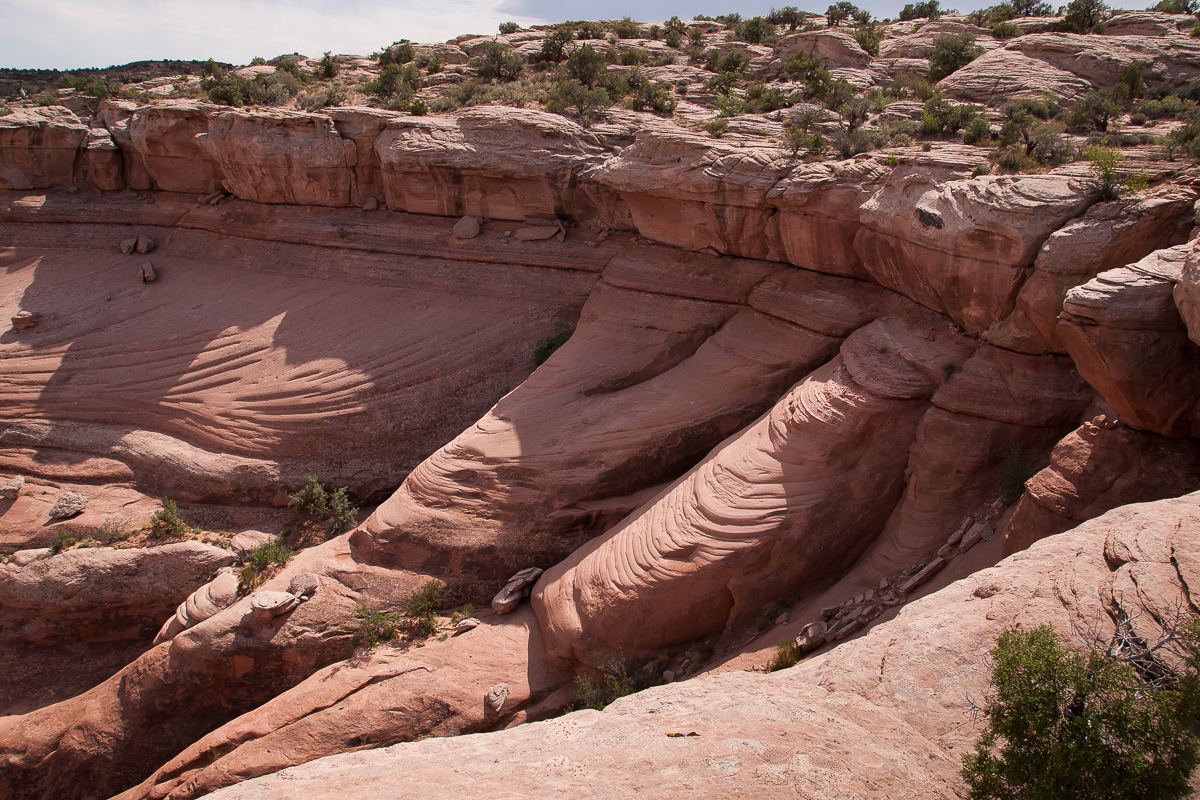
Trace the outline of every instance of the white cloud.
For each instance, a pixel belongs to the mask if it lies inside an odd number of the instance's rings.
[[[494,0],[453,0],[384,2],[380,0],[342,0],[338,3],[316,0],[115,0],[0,0],[0,67],[60,69],[107,66],[141,60],[217,58],[221,62],[246,63],[254,56],[272,57],[294,51],[317,57],[323,52],[367,54],[395,40],[442,41],[464,33],[495,33],[499,23],[510,18],[527,26],[541,20],[517,16],[496,9]]]

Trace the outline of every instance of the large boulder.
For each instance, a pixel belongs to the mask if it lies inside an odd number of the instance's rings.
[[[66,186],[71,183],[76,156],[89,130],[69,109],[58,106],[39,108],[20,108],[0,117],[0,189],[35,189]]]
[[[1200,347],[1188,338],[1188,329],[1175,303],[1174,290],[1182,276],[1186,259],[1194,256],[1195,241],[1155,252],[1129,266],[1109,270],[1068,292],[1056,332],[1084,377],[1117,412],[1122,420],[1134,428],[1170,436],[1200,436],[1200,374],[1195,370]]]
[[[1039,99],[1047,94],[1060,97],[1069,102],[1077,101],[1093,88],[1091,83],[1067,70],[1021,51],[1001,48],[988,52],[940,81],[938,85],[945,93],[953,97],[985,103],[999,102],[1005,99]]]
[[[1083,213],[1098,197],[1090,181],[1068,175],[991,176],[939,183],[921,170],[913,170],[892,179],[859,209],[862,227],[856,235],[855,248],[870,278],[948,316],[972,334],[979,334],[1011,311],[1027,271],[1045,240],[1067,221]]]
[[[840,30],[827,29],[794,33],[782,37],[778,43],[778,58],[785,63],[789,57],[798,52],[802,52],[820,59],[827,68],[865,68],[871,63],[871,55],[865,51],[851,35]]]
[[[482,106],[439,117],[406,117],[392,120],[375,141],[388,207],[393,210],[458,217],[466,215],[498,219],[521,220],[533,216],[581,215],[589,201],[577,184],[582,173],[600,163],[606,155],[595,136],[564,117],[537,110]]]
[[[204,143],[212,116],[224,110],[220,106],[190,100],[186,101],[171,101],[140,107],[132,113],[128,123],[128,133],[132,148],[138,153],[154,188],[173,192],[212,193],[223,189],[221,170],[212,152]]]
[[[89,128],[84,148],[84,172],[87,182],[99,189],[106,191],[113,191],[125,188],[124,172],[121,152],[107,129],[101,126],[94,126]]]
[[[1171,187],[1152,195],[1096,204],[1081,217],[1071,221],[1050,235],[1039,252],[1032,271],[1021,287],[1012,314],[992,326],[983,335],[988,341],[1003,347],[1029,353],[1067,352],[1056,332],[1058,318],[1068,291],[1105,271],[1132,263],[1159,249],[1184,243],[1192,224],[1196,194],[1193,190]]]
[[[235,110],[214,114],[209,121],[206,143],[216,162],[226,190],[243,199],[263,203],[287,203],[300,205],[349,206],[353,169],[357,159],[357,151],[353,142],[339,135],[331,118],[323,115],[281,110]]]

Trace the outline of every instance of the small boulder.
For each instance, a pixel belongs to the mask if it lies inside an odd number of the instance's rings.
[[[273,542],[276,537],[268,533],[255,530],[249,530],[236,534],[230,541],[229,547],[239,559],[245,559],[259,546]]]
[[[515,233],[515,238],[519,241],[526,242],[541,241],[550,239],[556,237],[560,232],[559,226],[542,226],[517,229]]]
[[[795,641],[796,647],[802,652],[808,652],[815,649],[824,643],[825,637],[829,630],[828,622],[822,621],[806,624]]]
[[[265,621],[286,613],[294,609],[299,603],[299,599],[291,593],[271,590],[264,590],[253,593],[250,598],[251,612],[256,620]]]
[[[142,283],[147,283],[154,282],[158,278],[152,262],[147,262],[140,267],[140,279]]]
[[[544,571],[540,568],[532,567],[520,571],[511,577],[506,585],[494,598],[492,602],[492,607],[495,613],[502,615],[512,612],[524,597],[528,596],[533,585]]]
[[[130,239],[124,240],[119,244],[120,252],[125,255],[130,255],[134,253],[138,243],[138,238],[135,237]]]
[[[52,548],[39,548],[35,549],[26,549],[15,552],[11,561],[18,566],[23,566],[43,559],[48,558],[54,554]]]
[[[8,480],[0,486],[0,500],[15,500],[18,496],[25,483],[25,476],[18,475]]]
[[[320,579],[316,574],[310,573],[301,573],[292,577],[289,583],[288,592],[300,599],[305,600],[315,595],[320,586]]]
[[[20,331],[37,327],[41,321],[41,316],[39,313],[27,311],[20,311],[11,318],[13,330]]]
[[[136,251],[140,254],[146,254],[152,252],[155,248],[155,241],[145,236],[139,236],[136,241]]]
[[[51,519],[69,518],[82,512],[88,505],[88,497],[81,493],[68,491],[61,495],[50,510],[49,515]]]
[[[362,207],[362,210],[367,211],[375,211],[378,207],[378,199],[373,196],[368,198],[367,198]]]
[[[481,227],[479,222],[476,218],[468,216],[464,216],[453,226],[453,234],[456,239],[464,240],[476,238],[480,233]]]
[[[495,685],[486,693],[484,698],[485,712],[485,718],[492,719],[498,716],[504,705],[509,694],[509,684],[502,682]]]
[[[465,618],[456,624],[452,635],[456,636],[466,632],[472,630],[480,625],[480,620],[473,618]]]

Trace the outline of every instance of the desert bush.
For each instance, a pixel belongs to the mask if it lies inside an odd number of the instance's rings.
[[[902,21],[909,21],[919,19],[935,19],[939,16],[941,12],[939,0],[925,0],[922,2],[906,4],[899,13],[898,18]]]
[[[507,22],[500,23],[499,28],[499,34],[509,34],[517,32],[520,30],[520,26],[514,22],[509,21]]]
[[[542,41],[540,49],[534,57],[534,61],[539,64],[559,63],[567,58],[566,46],[574,40],[575,34],[574,28],[569,25],[561,25],[546,34]]]
[[[580,83],[590,89],[607,73],[607,67],[603,55],[589,44],[585,44],[571,53],[567,60],[567,73],[571,79]]]
[[[342,105],[348,98],[348,92],[344,86],[327,86],[304,92],[296,99],[301,108],[308,110],[317,110],[323,108]]]
[[[640,28],[636,21],[632,20],[628,15],[612,24],[612,31],[621,39],[634,39],[639,37],[640,33]]]
[[[310,474],[307,478],[305,486],[295,494],[290,496],[289,505],[301,515],[323,515],[329,512],[329,498],[325,489],[315,475]]]
[[[598,680],[594,681],[585,676],[576,676],[574,695],[576,703],[572,708],[583,708],[601,710],[619,698],[634,693],[634,682],[628,674],[625,662],[617,657],[603,664]]]
[[[425,70],[430,74],[435,74],[441,72],[444,67],[443,63],[431,49],[421,49],[416,52],[413,62],[417,67]]]
[[[405,624],[416,636],[429,636],[436,633],[438,625],[435,610],[441,602],[444,583],[432,578],[410,597],[405,614]]]
[[[150,531],[155,538],[167,538],[185,535],[191,531],[190,527],[185,523],[180,514],[177,504],[172,500],[164,500],[163,507],[154,513],[150,519]]]
[[[707,133],[714,138],[721,139],[728,130],[728,119],[724,117],[719,117],[714,119],[707,121],[704,126]]]
[[[747,109],[752,113],[766,113],[795,105],[794,101],[777,87],[770,87],[760,82],[755,82],[746,87]]]
[[[963,144],[974,145],[989,141],[991,137],[991,130],[986,118],[982,116],[975,116],[964,129],[963,134]]]
[[[784,639],[777,645],[775,652],[767,665],[767,671],[772,672],[792,667],[800,660],[801,653],[799,649],[792,640]]]
[[[285,566],[293,555],[293,550],[281,540],[277,540],[261,544],[251,551],[247,559],[247,564],[257,573],[261,573],[273,565]]]
[[[423,86],[423,80],[419,68],[414,64],[410,63],[403,65],[391,63],[384,67],[375,79],[366,83],[364,88],[370,93],[384,100],[397,96],[405,97],[410,96]]]
[[[855,28],[851,34],[857,42],[866,52],[874,57],[878,57],[880,45],[885,36],[884,28],[876,23],[868,23]]]
[[[1071,160],[1071,147],[1051,125],[1044,122],[1024,108],[1017,106],[1009,109],[1009,114],[1002,125],[1000,133],[1000,144],[1009,149],[999,155],[1001,166],[1018,171],[1028,171],[1039,166],[1054,166]]]
[[[357,633],[359,639],[370,647],[375,647],[382,641],[387,641],[397,638],[403,626],[403,620],[399,614],[371,609],[365,602],[359,602],[352,615],[360,621]]]
[[[422,99],[416,99],[410,104],[409,113],[414,116],[424,116],[428,114],[428,106]]]
[[[674,112],[678,101],[673,97],[670,84],[665,82],[658,82],[654,83],[645,83],[641,85],[632,100],[632,108],[636,111],[650,110],[658,113],[670,115]]]
[[[55,533],[52,539],[50,548],[53,554],[57,554],[65,550],[78,543],[79,539],[71,530],[64,528],[60,528]]]
[[[263,88],[257,81],[249,80],[231,73],[217,78],[206,78],[201,81],[201,88],[207,95],[209,101],[216,104],[236,107],[263,102]]]
[[[543,341],[534,352],[533,356],[535,363],[540,366],[560,347],[570,338],[570,333],[565,333],[552,337],[550,337]]]
[[[377,53],[373,53],[372,57],[377,59],[381,68],[391,64],[403,65],[412,61],[415,57],[415,47],[406,40],[396,42]]]
[[[1086,33],[1091,32],[1107,18],[1111,12],[1110,8],[1100,0],[1073,0],[1066,6],[1064,15],[1060,24],[1060,30],[1078,33]]]
[[[939,92],[926,101],[922,113],[921,131],[926,135],[952,135],[967,126],[976,115],[975,106],[968,104],[954,104],[946,100]]]
[[[775,25],[786,25],[790,31],[795,31],[801,22],[803,17],[798,8],[794,6],[786,6],[780,9],[771,8],[767,16],[768,21]]]
[[[354,528],[358,525],[357,514],[358,508],[350,502],[349,496],[346,488],[342,487],[337,489],[330,495],[329,508],[331,515],[331,523],[330,534],[336,536]],[[410,112],[418,116],[422,115],[410,109]],[[421,101],[417,101],[412,104],[415,105]]]
[[[102,544],[107,545],[128,538],[133,533],[128,520],[114,517],[110,517],[103,522],[96,532],[96,539]]]
[[[1048,624],[1026,631],[1004,630],[991,651],[991,686],[982,711],[987,722],[973,752],[964,756],[962,774],[972,800],[1007,800],[1011,798],[1063,798],[1067,800],[1155,800],[1190,796],[1189,778],[1200,761],[1200,747],[1192,730],[1200,711],[1200,666],[1197,625],[1194,620],[1172,630],[1157,642],[1149,642],[1134,634],[1128,618],[1119,617],[1116,633],[1107,647],[1090,643],[1086,652],[1070,652]]]
[[[971,34],[949,34],[936,39],[934,49],[929,57],[929,83],[936,83],[968,64],[983,54],[984,49],[976,44],[976,38]]]
[[[331,79],[337,76],[340,72],[340,61],[338,57],[332,55],[330,51],[326,51],[321,59],[319,67],[319,74],[322,79]]]
[[[769,44],[777,40],[775,26],[762,16],[756,16],[736,26],[736,38],[751,44]]]
[[[1124,184],[1125,176],[1119,166],[1125,158],[1117,149],[1103,145],[1089,145],[1082,150],[1082,155],[1091,165],[1094,183],[1099,192],[1102,199],[1107,200],[1115,199],[1120,196]]]
[[[471,64],[481,78],[508,81],[516,80],[521,74],[524,64],[524,58],[512,48],[499,42],[488,42],[480,56],[472,60]]]
[[[716,50],[710,51],[704,67],[707,71],[719,73],[744,73],[748,68],[751,61],[751,56],[749,52],[737,47],[722,55]]]

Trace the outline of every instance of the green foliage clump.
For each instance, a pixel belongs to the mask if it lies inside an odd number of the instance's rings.
[[[509,34],[518,32],[520,30],[520,26],[514,22],[509,21],[500,23],[499,28],[499,34]]]
[[[1096,32],[1097,27],[1103,25],[1104,21],[1111,13],[1111,9],[1101,0],[1073,0],[1066,6],[1064,16],[1059,25],[1060,30],[1078,33]]]
[[[570,78],[582,84],[589,89],[595,86],[607,72],[607,66],[603,55],[590,44],[584,44],[571,53],[567,60],[567,72]]]
[[[1117,199],[1120,195],[1125,183],[1125,177],[1119,167],[1125,157],[1116,149],[1103,145],[1089,145],[1083,149],[1082,156],[1090,162],[1094,177],[1094,181],[1102,199],[1107,200]]]
[[[673,97],[670,84],[665,82],[647,83],[641,85],[631,102],[633,110],[642,111],[648,109],[663,114],[672,114],[677,106],[677,100]]]
[[[322,79],[331,79],[337,76],[340,72],[340,61],[338,57],[331,54],[331,51],[326,51],[321,59],[319,67],[319,74]]]
[[[358,638],[372,648],[376,646],[382,641],[387,641],[397,638],[403,626],[403,621],[399,614],[371,609],[365,602],[359,602],[353,613],[354,618],[359,619]]]
[[[783,639],[777,646],[775,652],[767,665],[767,671],[772,672],[788,668],[793,666],[799,661],[802,654],[794,641],[787,639]]]
[[[586,676],[576,676],[574,695],[577,705],[573,707],[601,710],[619,698],[632,694],[635,688],[633,680],[628,674],[625,662],[618,658],[613,658],[602,666],[598,680],[594,681]]]
[[[936,19],[941,13],[940,4],[939,0],[925,0],[922,2],[906,4],[899,13],[898,18],[902,21],[909,21],[919,19]]]
[[[948,101],[938,92],[926,101],[922,113],[921,131],[926,135],[952,135],[965,127],[975,118],[977,113],[975,107],[969,104],[954,104]]]
[[[423,100],[417,99],[410,104],[409,113],[414,116],[423,116],[428,114],[428,108],[426,104]]]
[[[524,57],[512,48],[502,43],[493,41],[488,43],[480,56],[472,60],[472,64],[481,78],[508,81],[516,80],[520,75],[524,66]]]
[[[1018,447],[1007,452],[1000,468],[1000,498],[1005,505],[1011,505],[1020,499],[1025,490],[1025,486],[1028,481],[1037,471],[1036,467],[1029,455]]]
[[[543,341],[539,347],[534,352],[534,361],[539,366],[549,359],[552,354],[570,338],[570,333],[564,333],[553,337],[550,337]]]
[[[351,503],[346,488],[342,487],[335,490],[329,498],[329,510],[331,514],[331,521],[330,534],[336,536],[354,528],[358,525],[357,514],[358,508]]]
[[[964,756],[962,774],[972,800],[1007,800],[1011,798],[1063,798],[1067,800],[1164,800],[1189,796],[1189,778],[1200,761],[1200,746],[1191,730],[1200,712],[1200,657],[1197,653],[1197,627],[1194,621],[1152,645],[1136,636],[1123,618],[1111,645],[1081,653],[1067,651],[1049,624],[1024,632],[1007,630],[1000,634],[992,651],[992,689],[982,710],[988,723],[973,752]],[[1172,641],[1178,646],[1174,665],[1167,663],[1167,649],[1157,649]]]
[[[273,565],[285,566],[293,555],[293,550],[280,539],[274,541],[262,543],[251,551],[247,559],[248,565],[257,573],[261,573]]]
[[[377,53],[372,54],[372,57],[377,59],[381,68],[391,64],[404,65],[414,60],[416,54],[414,46],[406,40],[401,40]]]
[[[770,44],[777,39],[775,25],[762,16],[757,16],[737,25],[735,32],[736,37],[742,41],[752,44]]]
[[[856,27],[851,34],[858,44],[869,54],[874,57],[878,57],[881,43],[885,36],[884,28],[877,23],[871,22]]]
[[[790,31],[795,31],[804,17],[797,7],[793,6],[786,6],[780,9],[771,8],[767,16],[768,21],[775,25],[786,25]]]
[[[437,621],[435,610],[441,602],[444,583],[435,579],[431,579],[409,599],[406,609],[406,624],[417,636],[428,636],[437,632]]]
[[[640,34],[640,28],[638,24],[628,16],[626,16],[612,24],[612,31],[621,39],[631,39],[638,38]]]
[[[982,116],[976,116],[965,128],[963,132],[963,140],[964,144],[975,145],[989,141],[991,137],[991,130],[986,118]]]
[[[310,474],[307,478],[305,486],[298,492],[290,497],[289,505],[301,515],[323,515],[329,512],[329,498],[327,492],[318,479],[316,475]]]
[[[724,117],[719,117],[705,122],[705,130],[711,136],[718,139],[722,138],[728,129],[728,119]]]
[[[807,99],[819,99],[824,98],[833,79],[830,73],[819,59],[801,50],[789,57],[784,63],[781,70],[781,74],[790,80],[802,83],[806,85],[804,92]]]
[[[152,515],[150,521],[150,531],[157,538],[169,538],[188,534],[192,529],[182,520],[177,504],[172,500],[165,500],[162,508]]]
[[[52,553],[57,554],[80,542],[78,538],[71,530],[65,528],[61,528],[56,531],[51,543],[51,549]]]
[[[1051,114],[1048,102],[1025,100],[1004,106],[1006,117],[1001,127],[1000,142],[1003,148],[998,154],[998,160],[1002,167],[1018,172],[1034,170],[1039,166],[1054,166],[1071,160],[1071,147],[1056,127],[1049,122]]]
[[[975,35],[965,33],[941,36],[935,40],[934,48],[929,57],[930,65],[928,79],[930,83],[936,83],[974,60],[984,53],[984,49],[976,44]]]

